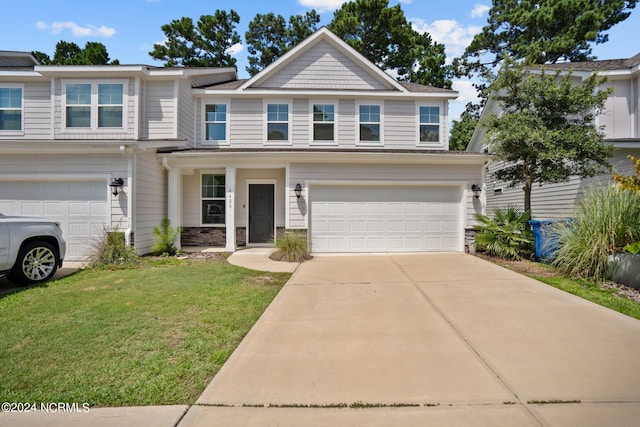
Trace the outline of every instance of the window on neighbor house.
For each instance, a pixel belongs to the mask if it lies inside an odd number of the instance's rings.
[[[440,114],[438,106],[419,106],[419,118],[420,122],[419,128],[420,142],[438,142],[440,133]]]
[[[112,128],[123,128],[124,95],[124,85],[120,83],[97,84],[95,83],[71,83],[66,85],[66,128],[87,128],[91,129]]]
[[[267,104],[267,140],[272,141],[289,141],[289,104]]]
[[[202,225],[225,225],[225,174],[202,174],[201,194],[202,220]]]
[[[226,104],[207,104],[205,108],[205,114],[206,140],[221,141],[226,141],[227,117],[227,108]]]
[[[0,131],[22,131],[22,116],[23,112],[22,97],[23,89],[20,87],[0,87]]]
[[[313,137],[314,141],[334,141],[334,126],[335,122],[334,113],[334,104],[313,104]]]
[[[381,124],[380,105],[359,105],[359,140],[363,142],[377,142],[381,141],[380,134]]]

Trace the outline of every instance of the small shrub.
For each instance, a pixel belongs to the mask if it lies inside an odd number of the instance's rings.
[[[595,279],[604,279],[608,268],[608,255],[622,250],[626,245],[640,240],[640,192],[621,190],[611,186],[591,188],[576,208],[573,221],[562,224],[558,227],[560,247],[553,264],[563,273],[579,277],[587,277]]]
[[[278,261],[298,262],[302,262],[311,258],[307,249],[307,239],[304,234],[297,232],[286,232],[278,238],[275,246],[279,249],[271,255],[271,259]]]
[[[476,249],[488,255],[501,258],[518,260],[531,255],[533,248],[533,235],[529,224],[530,212],[526,212],[517,205],[510,205],[503,208],[499,208],[494,211],[494,217],[490,218],[481,214],[476,214],[475,217],[480,224],[473,227],[479,232],[476,236]]]
[[[170,256],[177,254],[177,249],[175,246],[175,242],[182,231],[181,227],[174,228],[170,225],[170,221],[168,218],[164,218],[159,226],[154,227],[155,244],[151,248],[152,252],[157,255]]]
[[[100,269],[103,268],[128,268],[134,266],[139,259],[135,248],[126,247],[124,233],[117,230],[109,231],[105,229],[100,237],[95,242],[93,246],[93,252],[91,258],[90,268]]]

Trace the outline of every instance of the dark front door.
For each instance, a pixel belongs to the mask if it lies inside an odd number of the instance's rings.
[[[249,238],[248,243],[273,243],[274,235],[274,184],[249,184]]]

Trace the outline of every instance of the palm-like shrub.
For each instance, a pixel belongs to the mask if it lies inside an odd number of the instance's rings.
[[[154,232],[155,240],[154,244],[151,248],[151,250],[154,254],[167,256],[168,255],[174,255],[178,252],[175,244],[176,239],[178,238],[183,228],[179,227],[175,228],[170,225],[170,221],[168,218],[164,218],[159,225],[154,228]]]
[[[276,242],[277,251],[271,255],[271,259],[279,261],[298,262],[302,262],[311,258],[307,249],[307,238],[303,233],[287,231],[283,235],[279,236]]]
[[[606,275],[608,264],[608,255],[621,250],[626,245],[640,240],[640,192],[624,190],[610,186],[590,188],[576,208],[573,221],[560,224],[558,228],[560,246],[554,264],[560,271],[573,276],[603,279]]]
[[[476,249],[491,256],[509,259],[514,259],[518,260],[531,255],[533,247],[533,235],[529,224],[530,212],[524,210],[517,205],[508,205],[510,206],[495,209],[493,219],[481,214],[475,214],[476,219],[480,224],[473,227],[478,232],[476,236]]]

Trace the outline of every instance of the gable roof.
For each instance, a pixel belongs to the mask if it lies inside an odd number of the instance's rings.
[[[264,69],[244,83],[240,88],[242,90],[254,87],[270,78],[287,65],[291,63],[301,56],[311,47],[323,41],[326,42],[344,54],[361,68],[383,85],[391,90],[403,92],[408,92],[402,85],[338,37],[325,27],[322,27]]]

